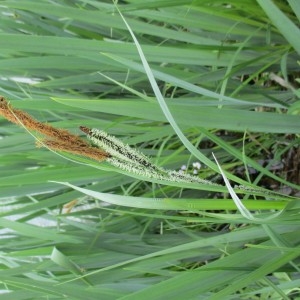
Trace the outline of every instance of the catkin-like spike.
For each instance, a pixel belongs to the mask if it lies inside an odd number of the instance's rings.
[[[53,127],[53,126],[38,121],[28,114],[21,110],[15,109],[8,103],[4,97],[0,97],[0,114],[10,121],[18,125],[23,124],[27,129],[34,130],[49,137],[56,139],[67,141],[74,143],[78,145],[84,145],[88,146],[88,143],[77,136],[73,134],[66,130]]]
[[[93,143],[107,152],[112,156],[120,160],[125,161],[132,164],[139,165],[143,168],[157,172],[163,172],[164,170],[151,162],[149,158],[135,149],[131,148],[129,145],[125,144],[121,141],[103,131],[96,129],[90,129],[83,126],[79,128],[84,132],[87,133],[88,137]]]
[[[97,161],[101,161],[106,160],[109,156],[109,155],[101,150],[101,149],[89,146],[88,147],[70,143],[69,142],[65,142],[61,140],[46,139],[36,143],[39,148],[41,146],[45,146],[53,150],[58,151],[64,151],[70,153],[79,155],[93,159]]]
[[[183,182],[195,183],[208,184],[215,185],[215,184],[211,182],[200,178],[189,174],[183,173],[176,171],[171,170],[173,171],[168,170],[168,174],[170,177],[172,181]]]
[[[106,160],[113,165],[123,170],[146,177],[172,181],[183,182],[211,183],[197,177],[181,173],[174,171],[166,170],[152,163],[150,159],[142,153],[103,131],[96,129],[91,129],[84,126],[80,126],[80,130],[87,134],[88,137],[98,148],[90,146],[86,141],[66,130],[52,127],[51,125],[40,122],[21,110],[15,109],[8,103],[4,97],[0,96],[0,114],[10,121],[18,125],[21,124],[28,129],[34,130],[48,137],[40,141],[42,142],[37,142],[37,146],[45,146],[57,151],[64,151],[93,159],[99,161]]]
[[[117,158],[113,157],[111,157],[105,160],[114,166],[120,169],[137,175],[142,176],[149,178],[153,178],[161,180],[166,179],[167,174],[166,174],[159,172],[154,171],[150,169],[148,169],[141,165],[135,164],[133,164],[127,161],[121,160]]]
[[[22,125],[27,129],[36,131],[43,135],[47,137],[42,143],[38,143],[38,146],[46,146],[54,150],[64,151],[88,157],[96,160],[101,161],[111,156],[101,149],[90,146],[90,144],[78,136],[73,134],[66,130],[53,127],[53,126],[38,121],[28,114],[21,110],[15,109],[8,103],[4,97],[0,96],[0,114],[8,120],[18,125]]]
[[[156,178],[156,179],[180,182],[196,183],[209,184],[210,182],[188,174],[175,171],[167,170],[152,163],[148,157],[134,149],[125,144],[121,141],[103,131],[96,129],[92,129],[82,126],[80,128],[83,132],[87,134],[88,138],[92,141],[92,143],[108,152],[112,156],[106,160],[116,167],[126,171],[132,173],[150,178]]]

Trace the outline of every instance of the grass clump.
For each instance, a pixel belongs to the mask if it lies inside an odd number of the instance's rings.
[[[127,1],[116,5],[108,1],[16,1],[6,0],[1,2],[2,7],[0,68],[1,72],[1,94],[11,104],[1,101],[1,116],[30,130],[33,136],[21,127],[0,118],[1,228],[1,282],[2,298],[53,299],[164,299],[170,297],[174,299],[287,299],[299,297],[299,250],[299,78],[299,8],[295,1],[204,1]],[[96,161],[84,150],[95,151],[105,159],[111,156],[103,149],[93,147],[81,133],[80,128],[97,128],[116,138],[113,145],[126,145],[126,154],[137,157],[133,165],[139,169],[143,161],[154,172],[183,172],[183,176],[202,179],[203,183],[171,180],[136,173],[105,161]],[[228,192],[212,153],[216,156],[233,189]],[[35,148],[34,139],[40,140],[49,148],[58,152]]]

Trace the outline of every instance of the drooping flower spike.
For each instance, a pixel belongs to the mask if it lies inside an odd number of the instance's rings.
[[[80,128],[87,136],[94,146],[92,146],[80,137],[64,129],[56,128],[48,124],[40,122],[21,110],[16,109],[11,106],[4,97],[0,97],[0,114],[7,119],[15,124],[24,126],[26,129],[35,131],[43,136],[37,140],[37,146],[44,146],[56,151],[62,151],[90,158],[99,162],[106,161],[116,167],[127,172],[142,176],[148,178],[154,178],[159,180],[163,180],[179,182],[188,182],[213,184],[210,182],[188,174],[171,170],[167,170],[154,164],[146,155],[131,147],[115,137],[108,134],[102,130],[92,129],[82,126]]]
[[[98,148],[92,146],[84,140],[78,136],[64,129],[56,128],[49,124],[43,123],[35,119],[31,116],[21,110],[16,109],[11,106],[4,97],[0,96],[0,114],[8,120],[18,125],[23,125],[26,129],[36,131],[43,136],[37,141],[37,147],[45,146],[53,150],[58,151],[63,151],[83,156],[94,159],[99,161],[104,160],[111,155]]]
[[[80,126],[80,130],[87,134],[87,136],[93,144],[107,152],[110,156],[105,160],[116,167],[128,172],[145,177],[178,182],[189,182],[211,184],[211,182],[202,179],[198,177],[172,170],[167,170],[154,164],[149,158],[142,153],[126,144],[125,144],[120,140],[115,137],[108,134],[104,131],[93,128],[93,129],[84,126]]]

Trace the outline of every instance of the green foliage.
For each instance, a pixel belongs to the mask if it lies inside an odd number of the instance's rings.
[[[20,1],[2,0],[1,4],[0,43],[0,93],[16,107],[32,114],[37,119],[80,135],[79,126],[97,128],[117,137],[146,155],[160,168],[177,171],[185,164],[189,173],[193,173],[193,163],[200,161],[203,166],[198,172],[200,178],[217,183],[216,185],[158,180],[133,174],[104,163],[93,162],[83,158],[35,148],[34,139],[25,129],[0,119],[0,201],[1,250],[0,289],[5,291],[1,299],[193,299],[287,299],[299,297],[299,211],[299,136],[300,128],[299,105],[299,30],[300,8],[297,0],[195,1],[120,1],[118,8],[124,17],[124,22],[113,2],[86,0]],[[245,190],[235,189],[243,204],[255,217],[251,218],[239,211],[228,194],[213,156],[213,152],[232,184],[243,185]],[[67,214],[63,205],[76,199],[76,207]],[[266,191],[280,188],[290,191],[290,196]]]

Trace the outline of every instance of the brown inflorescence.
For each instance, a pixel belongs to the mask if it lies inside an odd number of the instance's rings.
[[[40,142],[36,142],[38,147],[43,146],[45,146],[53,150],[58,151],[66,151],[66,152],[90,158],[95,160],[100,161],[104,160],[110,156],[110,155],[98,148],[93,147],[91,146],[87,147],[84,145],[72,144],[68,142],[65,142],[61,140],[47,139],[45,139]]]
[[[90,158],[99,161],[105,160],[107,158],[111,156],[104,151],[98,148],[93,147],[84,140],[78,136],[73,134],[66,130],[53,127],[51,125],[40,122],[36,120],[28,114],[21,110],[15,109],[8,103],[4,97],[0,96],[0,114],[8,120],[18,125],[22,124],[25,127],[30,130],[35,130],[48,138],[42,140],[42,143],[38,143],[38,146],[46,146],[54,150],[61,151],[65,151],[71,153],[76,154]]]
[[[27,129],[31,129],[36,131],[49,137],[56,139],[67,140],[78,144],[82,144],[89,145],[85,141],[81,139],[77,136],[67,131],[67,130],[55,128],[50,125],[40,122],[36,120],[28,114],[20,110],[14,108],[2,97],[0,97],[0,112],[5,118],[14,123],[18,125],[23,124]]]

